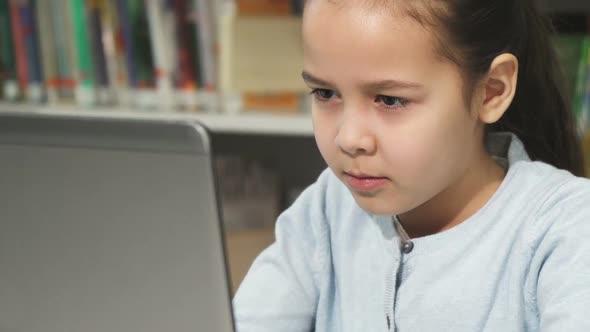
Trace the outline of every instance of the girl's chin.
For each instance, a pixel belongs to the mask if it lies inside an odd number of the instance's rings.
[[[403,213],[408,210],[400,206],[393,204],[391,199],[385,199],[376,195],[372,196],[360,195],[352,190],[352,193],[358,206],[365,211],[371,214],[377,215],[388,216],[398,215]]]

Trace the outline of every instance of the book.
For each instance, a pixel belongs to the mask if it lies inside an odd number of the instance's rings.
[[[74,42],[76,53],[77,74],[76,99],[79,105],[86,107],[95,105],[97,100],[96,91],[95,75],[93,65],[93,54],[91,51],[91,46],[88,29],[89,23],[86,7],[84,0],[71,0],[70,5],[71,11],[70,13],[73,30]]]
[[[53,30],[53,44],[55,55],[56,69],[57,73],[56,74],[57,78],[55,83],[57,91],[58,99],[60,103],[68,103],[73,100],[73,86],[67,87],[65,83],[73,80],[70,68],[72,66],[71,61],[68,56],[69,55],[66,48],[65,24],[64,13],[63,14],[64,7],[63,0],[48,0],[49,6],[48,16]]]
[[[241,16],[230,18],[224,18],[221,36],[221,55],[220,76],[222,80],[221,88],[224,95],[239,93],[242,95],[242,107],[246,109],[263,110],[267,109],[274,110],[278,107],[277,100],[284,101],[283,107],[287,110],[297,111],[302,103],[296,102],[307,89],[300,77],[303,59],[303,52],[301,42],[301,18],[294,16],[285,17],[261,16]],[[288,92],[291,96],[286,98]],[[267,104],[262,102],[267,99]]]
[[[37,34],[38,36],[34,7],[34,0],[21,0],[20,10],[24,41],[28,70],[28,83],[25,95],[28,101],[36,103],[42,102],[44,98],[42,69]]]
[[[19,98],[23,97],[28,87],[29,72],[26,50],[24,31],[21,19],[21,0],[10,0],[10,7],[11,29],[13,36],[13,43],[16,62],[17,76],[19,94]]]
[[[215,56],[215,34],[213,26],[216,24],[214,19],[216,15],[213,11],[211,4],[208,0],[195,0],[195,7],[197,11],[197,41],[199,56],[199,70],[202,74],[202,79],[201,84],[205,90],[211,91],[215,90],[217,83],[217,75],[216,70],[217,66]]]
[[[110,79],[107,64],[104,44],[103,39],[103,23],[102,21],[103,1],[99,0],[88,0],[87,5],[91,49],[93,56],[93,63],[95,76],[97,103],[104,105],[110,105],[113,99],[110,86]]]
[[[172,77],[176,63],[176,57],[173,51],[175,47],[174,39],[176,35],[174,31],[175,27],[174,9],[167,1],[161,0],[146,0],[147,13],[154,63],[154,75],[156,79],[158,99],[158,106],[163,109],[168,109],[172,108],[174,102]]]
[[[71,21],[69,18],[71,12],[70,7],[70,0],[49,0],[52,2],[51,7],[51,15],[53,24],[55,31],[54,35],[56,44],[57,59],[59,79],[59,89],[60,103],[75,103],[75,93],[77,84],[76,75],[77,67],[75,50],[72,42],[73,38],[73,30]]]
[[[154,109],[157,105],[156,83],[155,72],[149,28],[146,12],[143,0],[127,0],[126,5],[128,8],[128,16],[130,31],[129,47],[133,50],[132,57],[132,64],[135,68],[136,81],[135,82],[135,98],[137,106],[144,109]]]
[[[119,30],[118,32],[123,52],[125,55],[125,61],[127,72],[127,81],[131,89],[136,89],[138,84],[136,69],[135,58],[134,54],[136,51],[133,46],[131,24],[128,6],[126,0],[116,0],[118,15]]]
[[[197,69],[199,61],[196,42],[198,41],[196,36],[197,32],[197,14],[192,0],[174,0],[174,10],[176,27],[175,32],[176,36],[175,40],[176,56],[176,65],[174,69],[174,84],[178,91],[179,102],[178,106],[187,110],[196,110],[198,106],[197,93],[200,82]]]
[[[39,35],[40,50],[42,65],[45,90],[48,103],[55,104],[59,102],[59,77],[57,61],[57,55],[55,47],[54,29],[51,14],[51,1],[37,1],[35,7],[37,24]]]
[[[292,0],[236,0],[237,8],[237,16],[263,16],[267,15],[274,16],[291,16],[294,10],[293,7],[294,4]]]
[[[287,92],[283,93],[271,93],[267,94],[261,93],[247,93],[243,95],[243,106],[244,111],[263,111],[275,113],[292,113],[297,111],[300,107],[300,99],[298,95],[294,93]]]
[[[301,52],[300,47],[300,18],[293,15],[301,3],[293,0],[218,1],[214,0],[6,0],[0,8],[0,21],[5,15],[10,26],[0,33],[10,37],[9,47],[0,45],[0,78],[4,86],[9,86],[11,71],[14,90],[31,100],[45,94],[49,103],[75,103],[82,106],[105,105],[138,106],[146,108],[218,109],[218,94],[229,92],[228,97],[238,96],[240,107],[257,110],[292,110],[299,107],[302,84],[299,76]],[[223,28],[218,14],[236,4],[244,16],[233,16],[228,29]],[[219,35],[227,36],[228,45],[222,45]],[[220,61],[222,53],[229,56]]]
[[[197,44],[199,55],[198,57],[199,65],[198,69],[201,75],[201,86],[205,93],[201,94],[206,109],[217,109],[217,101],[213,96],[213,92],[217,90],[217,53],[216,51],[217,31],[216,27],[217,23],[217,14],[214,9],[213,2],[208,0],[195,0],[195,6],[197,13],[198,20],[197,29]]]
[[[6,100],[11,101],[15,101],[19,95],[19,91],[17,78],[15,53],[14,46],[10,15],[11,16],[9,3],[6,1],[0,1],[0,76],[2,97]]]
[[[125,43],[117,9],[117,0],[95,0],[97,5],[101,10],[101,19],[102,37],[110,86],[113,92],[113,102],[118,103],[122,107],[127,107],[131,105],[130,83],[128,81],[128,71],[126,63],[126,58]]]
[[[133,53],[137,71],[138,87],[140,88],[155,89],[155,70],[151,42],[149,24],[147,18],[146,8],[143,0],[128,0],[130,22],[131,24],[131,43],[133,44],[133,48],[138,51]]]

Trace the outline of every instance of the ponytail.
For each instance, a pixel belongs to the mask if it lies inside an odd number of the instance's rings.
[[[514,1],[520,14],[515,24],[519,33],[511,49],[519,61],[519,73],[516,92],[513,102],[500,121],[489,128],[490,131],[510,131],[516,134],[523,142],[529,156],[534,160],[539,160],[567,170],[576,175],[582,176],[584,172],[580,142],[576,133],[576,127],[572,110],[571,96],[567,96],[564,90],[564,82],[563,75],[558,62],[557,56],[550,39],[550,34],[554,32],[549,20],[541,14],[533,1]]]
[[[424,13],[425,6],[418,7],[417,2],[405,1],[409,8],[409,14],[424,23],[434,16],[434,23],[443,28],[444,35],[439,42],[439,53],[462,68],[467,87],[474,87],[476,81],[487,73],[495,57],[503,53],[513,53],[519,61],[519,71],[516,94],[511,105],[500,120],[486,128],[487,132],[509,131],[517,135],[523,142],[526,150],[532,160],[539,160],[568,171],[579,176],[583,176],[583,161],[580,141],[577,135],[569,96],[565,95],[563,76],[550,37],[554,31],[548,18],[541,13],[534,0],[446,0],[444,8],[431,6]],[[466,97],[468,100],[474,91],[466,91]],[[421,6],[431,1],[420,1]]]

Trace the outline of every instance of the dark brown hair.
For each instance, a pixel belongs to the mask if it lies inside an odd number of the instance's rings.
[[[437,48],[440,55],[456,64],[461,68],[466,88],[466,98],[470,100],[475,85],[489,71],[492,61],[501,53],[511,53],[519,60],[519,71],[516,94],[510,107],[498,122],[487,127],[487,132],[509,131],[517,135],[523,142],[530,159],[542,161],[580,176],[584,173],[581,146],[577,133],[572,111],[570,96],[566,96],[561,70],[550,36],[553,31],[552,23],[540,10],[534,0],[381,0],[376,2],[401,8],[408,14],[426,27],[432,30],[439,44]]]
[[[515,55],[519,62],[519,73],[515,97],[510,107],[498,122],[487,127],[488,131],[509,131],[515,133],[523,142],[528,153],[533,160],[540,160],[571,172],[576,175],[583,175],[583,161],[580,144],[576,131],[570,100],[564,92],[562,75],[556,54],[550,39],[553,28],[548,18],[542,14],[534,0],[448,0],[446,10],[431,11],[447,32],[447,39],[453,49],[457,50],[457,56],[454,60],[459,62],[469,80],[476,80],[488,71],[493,60],[497,55],[507,52]]]

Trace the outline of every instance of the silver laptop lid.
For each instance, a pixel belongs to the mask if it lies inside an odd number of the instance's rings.
[[[208,135],[202,126],[194,123],[182,122],[87,119],[81,117],[0,114],[0,332],[92,332],[233,331],[229,285],[224,256],[223,235],[220,222]]]

